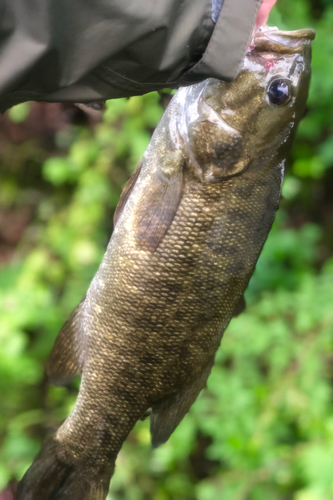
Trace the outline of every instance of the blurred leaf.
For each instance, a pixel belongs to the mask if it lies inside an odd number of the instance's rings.
[[[30,102],[25,102],[14,106],[8,110],[8,115],[11,121],[15,123],[21,123],[25,121],[28,117],[30,113]]]

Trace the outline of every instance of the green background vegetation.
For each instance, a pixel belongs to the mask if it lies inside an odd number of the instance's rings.
[[[168,443],[151,451],[148,421],[138,423],[119,455],[108,500],[327,500],[333,497],[333,132],[333,6],[330,0],[282,0],[272,13],[270,23],[286,29],[313,27],[318,32],[313,47],[313,74],[307,116],[300,125],[283,191],[281,207],[247,292],[247,310],[229,325],[207,386]],[[10,110],[0,127],[0,491],[10,482],[20,478],[38,451],[41,439],[58,427],[71,410],[77,394],[78,379],[66,388],[49,386],[44,373],[44,364],[59,329],[66,318],[83,296],[100,262],[112,230],[112,215],[127,177],[133,172],[163,111],[168,94],[151,93],[142,97],[109,101],[101,122],[95,122],[73,107],[55,104],[23,104]]]

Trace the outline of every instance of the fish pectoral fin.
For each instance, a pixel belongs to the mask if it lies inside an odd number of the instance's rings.
[[[51,382],[56,385],[65,385],[74,377],[82,372],[82,367],[84,359],[83,346],[83,338],[82,327],[80,321],[80,314],[85,298],[84,298],[68,318],[60,331],[56,339],[47,363],[47,373]]]
[[[180,169],[169,178],[157,171],[152,180],[147,187],[144,193],[140,207],[135,216],[136,239],[139,247],[149,251],[154,252],[163,239],[174,219],[181,199],[183,188],[183,169],[179,168]]]
[[[213,361],[197,381],[191,385],[188,389],[173,397],[169,398],[154,406],[153,406],[150,418],[150,429],[152,441],[152,445],[154,448],[164,443],[165,443],[189,410],[201,391],[205,386],[213,364]]]
[[[117,222],[128,199],[132,191],[141,171],[142,163],[140,163],[135,171],[128,180],[123,191],[122,192],[114,214],[113,221],[115,227],[117,223]]]

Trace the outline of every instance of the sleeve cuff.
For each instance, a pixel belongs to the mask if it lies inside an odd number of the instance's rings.
[[[187,84],[192,83],[198,76],[198,80],[204,77],[213,77],[231,82],[237,75],[250,41],[258,12],[263,0],[224,0],[223,7],[205,52],[199,62],[183,75],[180,80],[180,84]]]

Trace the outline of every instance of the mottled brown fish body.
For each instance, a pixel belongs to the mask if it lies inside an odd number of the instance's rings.
[[[49,372],[52,379],[61,383],[82,372],[81,386],[74,410],[29,470],[19,488],[18,500],[105,500],[118,451],[136,421],[151,408],[151,432],[154,446],[165,442],[181,420],[205,385],[224,331],[239,305],[273,221],[278,206],[286,160],[295,127],[304,111],[310,72],[309,44],[313,33],[303,30],[299,36],[267,32],[267,43],[260,34],[260,52],[255,49],[247,54],[242,71],[233,84],[212,80],[178,91],[156,130],[138,170],[125,189],[116,212],[116,225],[103,261],[85,297],[61,330],[50,357]],[[282,44],[281,54],[275,48]]]

